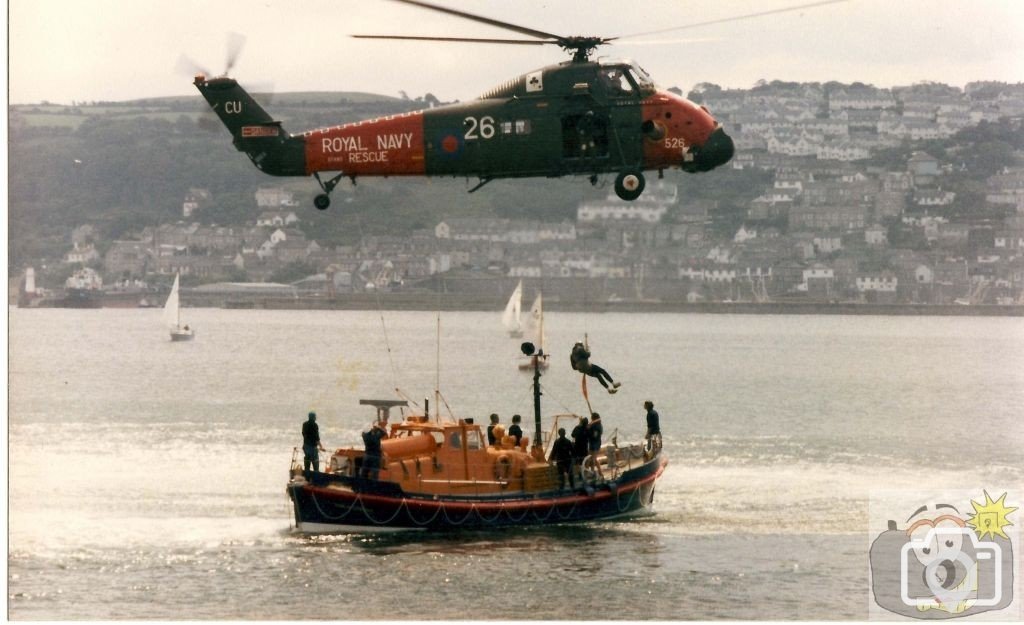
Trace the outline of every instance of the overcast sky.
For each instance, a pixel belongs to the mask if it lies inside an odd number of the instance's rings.
[[[232,73],[241,83],[283,91],[360,91],[396,95],[400,89],[415,97],[430,91],[442,100],[467,100],[509,78],[568,58],[555,46],[511,46],[354,40],[349,34],[392,34],[515,38],[517,34],[386,0],[9,0],[9,97],[11,103],[119,100],[195,93],[190,78],[178,68],[183,53],[218,74],[224,67],[228,33],[237,32],[247,37],[245,48]],[[880,86],[904,85],[928,79],[960,86],[972,80],[1024,81],[1024,0],[849,0],[843,3],[647,37],[657,43],[624,42],[600,49],[600,56],[637,59],[661,86],[688,89],[700,81],[747,89],[760,79],[802,81],[860,81]],[[557,34],[625,35],[809,3],[813,0],[586,0],[432,0],[443,5]]]

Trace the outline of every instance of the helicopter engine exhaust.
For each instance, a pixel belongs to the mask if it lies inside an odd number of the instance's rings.
[[[645,137],[653,141],[659,141],[664,139],[666,133],[664,126],[652,120],[646,120],[641,124],[641,129]]]

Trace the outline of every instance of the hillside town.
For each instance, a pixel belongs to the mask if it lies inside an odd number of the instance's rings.
[[[578,203],[574,220],[555,222],[490,218],[445,217],[432,227],[400,235],[362,237],[357,244],[331,247],[308,237],[299,226],[305,221],[332,217],[299,205],[291,191],[270,184],[254,190],[251,216],[243,226],[205,223],[203,210],[218,201],[208,190],[193,188],[183,195],[179,221],[144,228],[125,240],[102,241],[93,224],[81,224],[71,235],[63,263],[75,269],[64,287],[130,291],[168,282],[178,273],[194,293],[269,293],[302,298],[334,297],[367,292],[507,292],[518,279],[566,297],[687,302],[768,302],[791,301],[932,304],[1024,304],[1024,155],[1016,151],[991,175],[977,181],[971,203],[958,196],[965,166],[953,146],[942,159],[918,145],[953,139],[962,131],[987,124],[1007,123],[1019,131],[1024,112],[1024,85],[978,82],[960,88],[931,83],[887,90],[861,85],[830,89],[818,84],[766,83],[749,90],[724,90],[714,85],[699,85],[687,95],[715,112],[736,140],[737,152],[728,168],[766,172],[766,185],[745,207],[741,222],[724,232],[717,222],[718,201],[688,196],[686,176],[674,175],[651,181],[638,201],[624,202],[614,196]],[[914,147],[899,162],[877,156],[901,147]]]

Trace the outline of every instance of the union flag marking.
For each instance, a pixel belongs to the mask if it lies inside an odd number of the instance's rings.
[[[267,137],[275,137],[279,135],[280,129],[276,126],[242,126],[241,133],[242,138]]]

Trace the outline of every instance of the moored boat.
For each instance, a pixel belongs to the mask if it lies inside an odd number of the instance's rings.
[[[550,524],[616,518],[651,510],[656,482],[667,465],[657,436],[649,442],[618,446],[617,435],[610,436],[611,442],[585,458],[579,468],[574,470],[574,486],[562,482],[556,463],[548,460],[559,427],[570,429],[578,423],[579,415],[561,414],[549,419],[549,431],[542,432],[539,386],[540,367],[534,369],[534,398],[535,428],[533,441],[524,436],[518,446],[500,425],[495,427],[496,443],[490,446],[485,430],[471,419],[442,419],[426,410],[404,415],[399,423],[388,424],[390,408],[407,406],[404,400],[360,400],[377,408],[379,423],[386,425],[389,436],[380,442],[380,462],[368,461],[365,449],[354,447],[336,449],[323,472],[303,471],[301,448],[294,449],[287,488],[293,506],[295,525],[300,532],[372,532],[423,529],[432,530]]]

